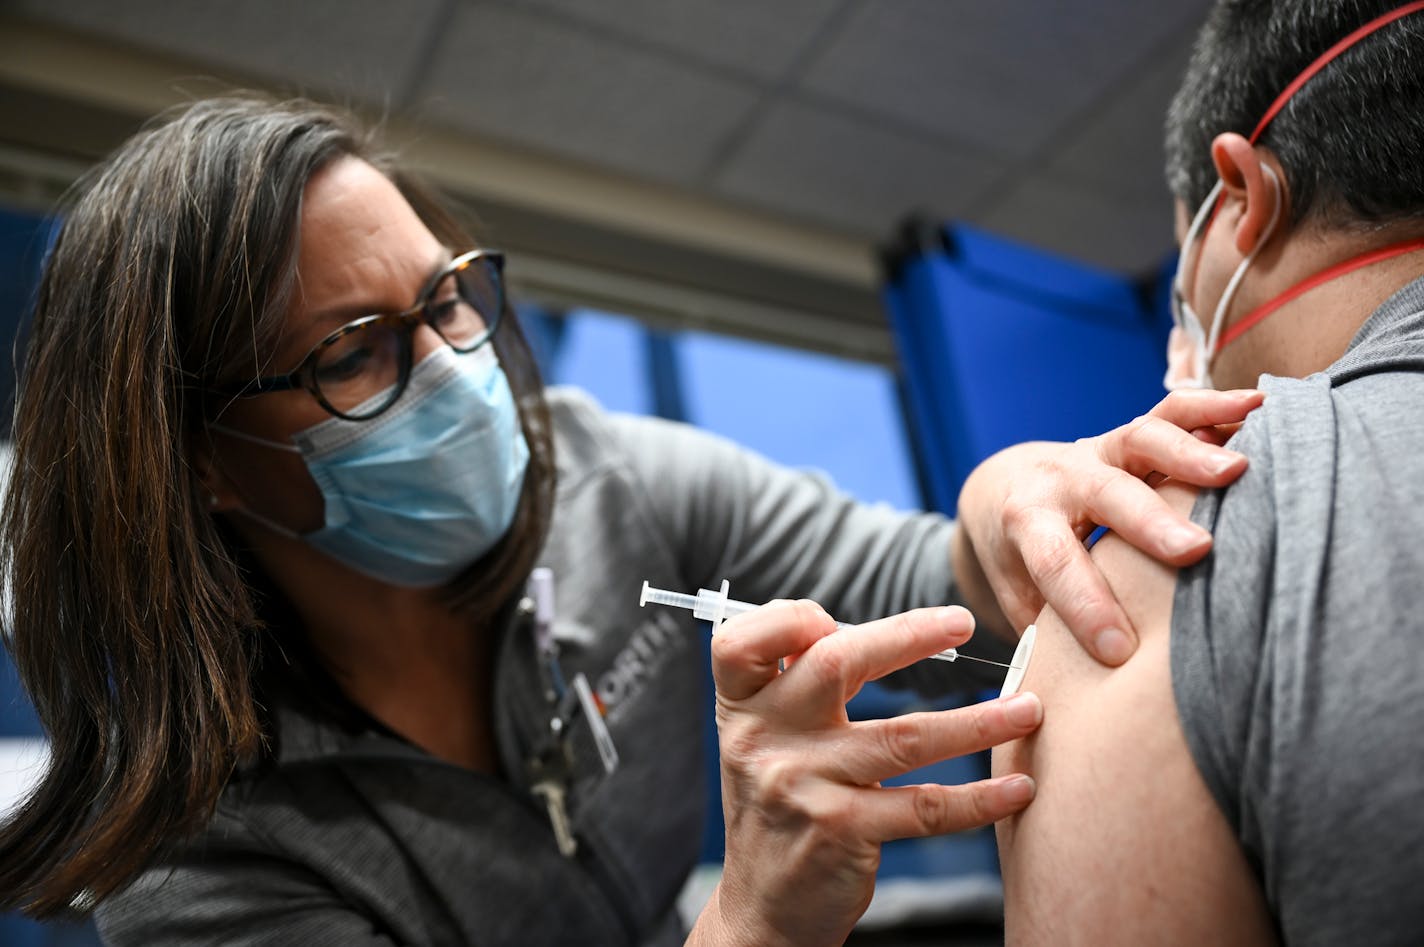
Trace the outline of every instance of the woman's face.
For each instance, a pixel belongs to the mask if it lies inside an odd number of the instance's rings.
[[[300,221],[297,282],[268,374],[289,373],[328,334],[350,321],[373,313],[409,310],[434,272],[451,260],[451,251],[430,232],[392,182],[368,163],[348,156],[336,159],[316,173],[305,189]],[[205,483],[219,511],[247,510],[297,533],[309,532],[323,526],[323,499],[299,455],[214,431],[211,464]],[[222,425],[269,441],[290,444],[292,435],[331,417],[306,390],[291,390],[235,400],[218,420]],[[429,327],[423,325],[415,333],[413,358],[417,362],[444,343]]]

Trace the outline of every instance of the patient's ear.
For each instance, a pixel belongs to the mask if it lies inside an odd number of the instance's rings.
[[[1273,236],[1278,235],[1284,228],[1278,223],[1288,217],[1288,187],[1283,173],[1273,155],[1267,149],[1254,147],[1245,137],[1233,132],[1220,134],[1213,140],[1211,151],[1214,166],[1223,184],[1223,206],[1236,205],[1233,239],[1236,250],[1244,256],[1256,249],[1273,217],[1278,220]]]

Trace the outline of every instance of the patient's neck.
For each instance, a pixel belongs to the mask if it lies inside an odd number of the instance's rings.
[[[1213,363],[1211,373],[1215,388],[1224,389],[1255,387],[1260,373],[1286,377],[1302,377],[1323,370],[1342,356],[1363,323],[1387,298],[1424,273],[1424,250],[1416,251],[1354,270],[1314,288],[1276,310],[1221,351]],[[1391,233],[1321,235],[1318,231],[1294,236],[1274,254],[1264,253],[1245,277],[1240,294],[1233,302],[1229,325],[1262,304],[1332,266],[1371,249],[1387,246],[1408,238],[1409,234]]]

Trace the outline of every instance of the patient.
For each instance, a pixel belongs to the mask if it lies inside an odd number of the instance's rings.
[[[995,769],[1032,772],[1040,788],[1031,808],[999,825],[1010,943],[1424,943],[1424,768],[1419,723],[1424,711],[1424,278],[1424,178],[1419,165],[1424,120],[1424,6],[1344,0],[1222,0],[1211,13],[1168,117],[1167,154],[1182,246],[1170,383],[1251,386],[1262,372],[1267,398],[1231,442],[1251,463],[1234,486],[1202,494],[1168,483],[1162,493],[1216,536],[1210,556],[1177,574],[1109,536],[1092,551],[1141,634],[1141,650],[1122,668],[1103,667],[1081,650],[1052,611],[1045,611],[1025,686],[1041,696],[1046,713],[1039,733],[995,751]],[[1400,16],[1362,35],[1292,92],[1292,81],[1339,41],[1391,11]],[[1188,208],[1204,208],[1189,227]]]

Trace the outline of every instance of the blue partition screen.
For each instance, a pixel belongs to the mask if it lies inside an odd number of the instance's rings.
[[[925,489],[933,506],[952,513],[962,481],[978,462],[1001,448],[1031,439],[1069,440],[1106,431],[1147,410],[1163,396],[1166,334],[1171,324],[1160,297],[1161,274],[1137,280],[1075,263],[955,224],[940,229],[929,247],[900,256],[883,294],[905,374],[909,412],[924,465]]]

